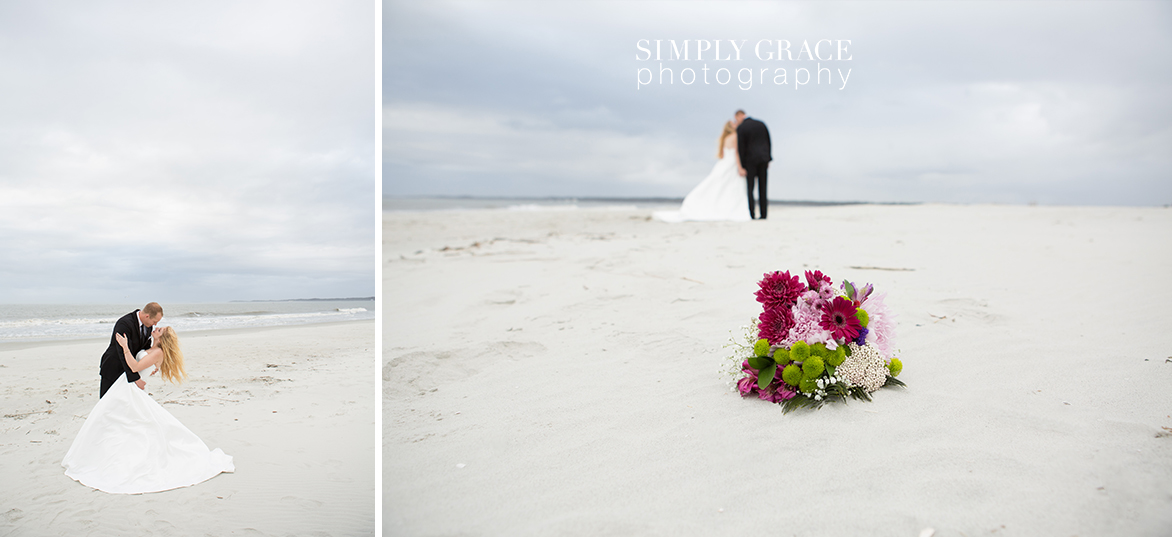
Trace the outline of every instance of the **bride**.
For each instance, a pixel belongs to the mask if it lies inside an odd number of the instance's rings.
[[[126,382],[124,373],[98,402],[90,413],[62,462],[66,475],[88,486],[110,493],[132,494],[163,491],[197,484],[221,473],[235,471],[231,457],[218,448],[210,451],[202,441],[135,384]],[[151,349],[140,351],[137,361],[130,353],[126,337],[121,334],[114,335],[131,370],[137,372],[154,365],[165,381],[180,383],[186,376],[182,355],[175,332],[170,326],[153,330]]]
[[[685,197],[679,211],[659,211],[652,214],[655,218],[668,222],[695,221],[750,221],[751,217],[748,211],[747,189],[745,180],[738,172],[740,166],[737,148],[737,136],[733,122],[729,121],[724,125],[718,147],[718,161],[707,177],[702,181]]]

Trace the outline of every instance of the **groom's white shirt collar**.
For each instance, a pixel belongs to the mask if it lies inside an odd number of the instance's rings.
[[[135,312],[135,316],[137,321],[138,321],[139,331],[141,333],[144,327],[144,324],[141,318],[142,311],[140,310]],[[149,341],[152,336],[148,333],[147,338]]]

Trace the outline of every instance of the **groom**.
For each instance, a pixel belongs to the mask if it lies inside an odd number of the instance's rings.
[[[769,133],[764,123],[746,116],[744,110],[737,110],[734,116],[740,164],[739,174],[746,178],[748,194],[748,205],[751,218],[757,219],[754,200],[754,184],[757,183],[758,201],[760,207],[760,219],[766,219],[768,206],[767,191],[767,172],[771,159],[771,146]]]
[[[116,340],[114,334],[123,334],[127,339],[130,352],[134,356],[141,350],[150,348],[152,328],[162,319],[163,313],[161,306],[155,302],[150,302],[140,310],[136,310],[120,318],[115,324],[108,348],[102,356],[100,366],[101,385],[99,397],[103,396],[125,371],[127,382],[133,382],[141,389],[145,389],[145,381],[141,379],[138,373],[131,371],[124,357],[124,352]]]

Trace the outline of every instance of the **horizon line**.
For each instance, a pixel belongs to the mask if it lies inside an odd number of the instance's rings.
[[[228,303],[270,302],[287,302],[310,301],[356,301],[375,300],[376,296],[371,296],[369,297],[356,297],[334,298],[304,298],[282,299],[263,299],[241,300],[229,300]]]
[[[400,195],[384,194],[382,199],[436,199],[459,200],[521,200],[544,201],[580,201],[603,202],[643,202],[666,203],[682,203],[684,197],[632,196],[628,197],[618,196],[509,196],[491,195],[487,196],[475,195]],[[823,206],[875,204],[884,205],[916,205],[926,203],[915,201],[910,202],[896,201],[831,201],[809,200],[787,200],[768,198],[771,204]]]

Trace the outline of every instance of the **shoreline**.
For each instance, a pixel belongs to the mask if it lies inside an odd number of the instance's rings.
[[[341,325],[355,323],[374,322],[372,318],[355,320],[330,321],[317,323],[309,323],[290,325],[275,325],[252,327],[219,328],[184,331],[179,337],[202,337],[207,335],[220,334],[228,335],[251,332],[322,326]],[[109,336],[100,337],[85,336],[71,339],[15,340],[0,341],[0,352],[31,349],[46,346],[53,346],[92,342],[96,344],[106,341]]]
[[[382,213],[406,213],[417,212],[491,210],[514,210],[528,206],[570,209],[636,209],[641,210],[681,204],[684,197],[584,197],[562,196],[537,197],[473,196],[383,196]],[[770,207],[803,208],[854,206],[942,206],[965,207],[998,207],[1100,209],[1112,208],[1125,209],[1163,209],[1172,208],[1172,204],[1134,205],[1073,205],[1030,202],[964,202],[929,201],[892,201],[800,200],[769,199]],[[468,206],[464,205],[444,206],[462,203],[481,206]],[[423,207],[404,207],[413,203]]]

